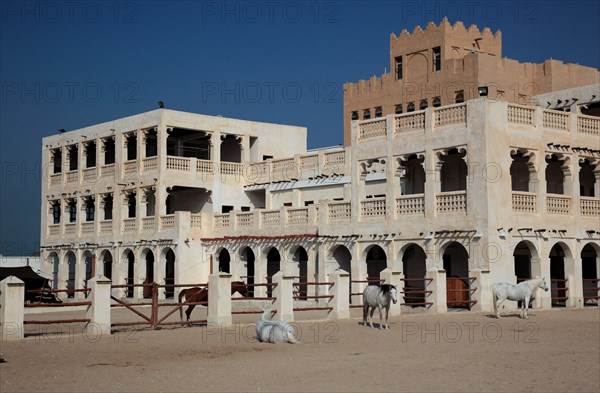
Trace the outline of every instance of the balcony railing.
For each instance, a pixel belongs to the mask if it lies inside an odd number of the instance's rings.
[[[52,224],[48,226],[48,236],[51,237],[56,237],[60,235],[60,224]]]
[[[416,194],[412,195],[406,195],[396,198],[396,216],[407,215],[416,215],[423,216],[425,213],[425,201],[424,194]]]
[[[436,109],[434,111],[434,127],[439,127],[454,124],[458,124],[466,126],[467,118],[467,108],[466,103],[463,103],[452,106]]]
[[[201,218],[201,214],[191,214],[191,221],[190,225],[191,229],[200,229],[202,220]]]
[[[307,224],[309,221],[309,215],[308,208],[291,208],[286,210],[286,224]]]
[[[335,222],[346,222],[350,221],[351,217],[351,202],[334,202],[328,202],[328,207],[327,214],[328,222],[332,223]]]
[[[531,107],[522,106],[514,104],[508,104],[508,123],[521,124],[535,126],[535,108]]]
[[[571,214],[571,196],[553,195],[548,195],[546,205],[547,203],[547,212],[550,214]]]
[[[136,232],[137,231],[136,218],[127,218],[123,220],[123,232],[126,233]]]
[[[123,167],[123,171],[124,175],[127,179],[131,179],[132,178],[137,174],[138,170],[138,164],[136,160],[132,160],[124,162]]]
[[[86,183],[93,183],[97,182],[98,178],[98,173],[97,168],[93,167],[95,168],[86,168],[82,170],[83,180]]]
[[[229,227],[230,223],[230,216],[227,212],[226,214],[215,214],[213,217],[213,225],[214,229],[227,228]]]
[[[64,235],[67,236],[76,236],[77,223],[65,223],[64,228]]]
[[[167,165],[166,165],[168,170],[174,170],[190,172],[190,163],[191,159],[190,158],[180,157],[168,156],[167,159]]]
[[[364,200],[360,202],[361,214],[361,218],[385,217],[386,213],[386,202],[385,198],[374,198],[372,199]]]
[[[254,214],[251,212],[244,212],[240,213],[236,213],[236,223],[238,227],[249,228],[253,227],[254,225]]]
[[[78,170],[74,170],[66,173],[66,183],[69,184],[79,183],[79,174]]]
[[[146,172],[147,171],[157,170],[158,168],[158,157],[154,156],[155,157],[149,157],[142,159],[142,170]]]
[[[543,110],[543,127],[548,128],[568,131],[569,129],[568,124],[569,126],[569,114],[564,112],[549,110]]]
[[[453,192],[446,192],[436,195],[437,204],[436,211],[443,214],[446,213],[467,213],[467,202],[466,191],[455,191]]]
[[[589,134],[599,136],[600,134],[600,118],[596,117],[589,116],[579,115],[577,121],[577,131],[580,133]]]
[[[398,115],[395,116],[394,133],[396,134],[404,132],[413,131],[417,130],[424,131],[425,127],[425,111],[420,111],[418,112],[410,113]]]
[[[94,235],[95,233],[95,223],[94,221],[91,221],[87,222],[82,222],[81,227],[81,235],[83,236],[87,236]]]
[[[378,119],[367,120],[359,123],[358,138],[360,140],[377,137],[384,136],[386,135],[386,118],[376,118]]]
[[[274,210],[276,211],[261,211],[260,214],[260,221],[261,225],[280,225],[281,223],[281,215],[279,210]]]
[[[62,184],[62,174],[60,173],[56,173],[58,174],[52,174],[49,176],[49,180],[50,186],[56,186]]]
[[[100,221],[100,233],[101,235],[112,234],[113,232],[113,224],[112,220],[102,220],[104,221]]]
[[[519,213],[537,213],[537,194],[528,192],[522,192],[512,191],[512,211]]]
[[[600,198],[590,197],[580,197],[580,211],[582,216],[587,216],[600,217]]]
[[[106,165],[103,165],[100,169],[100,179],[109,179],[113,180],[115,176],[115,164],[110,164]]]
[[[171,215],[160,216],[160,224],[161,230],[170,230],[175,228],[175,216],[171,214]]]
[[[142,231],[155,231],[156,229],[156,222],[155,217],[151,216],[153,217],[143,217],[141,221],[142,229]]]

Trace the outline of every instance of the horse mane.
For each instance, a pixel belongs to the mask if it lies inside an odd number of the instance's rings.
[[[381,284],[380,287],[382,295],[385,295],[389,293],[392,287],[392,285],[386,284]]]

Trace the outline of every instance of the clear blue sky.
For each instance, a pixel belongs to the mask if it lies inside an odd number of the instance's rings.
[[[157,100],[163,100],[168,108],[212,115],[304,126],[308,127],[308,148],[341,144],[343,140],[343,83],[382,74],[389,61],[389,34],[439,21],[447,15],[451,22],[462,20],[467,27],[472,23],[503,31],[503,55],[525,62],[541,62],[548,57],[598,68],[600,63],[600,10],[598,1],[451,1],[447,2],[391,1],[305,1],[283,2],[268,1],[244,2],[200,1],[87,1],[81,2],[1,1],[0,16],[0,159],[2,166],[0,200],[0,249],[4,255],[28,255],[39,247],[41,137],[56,133],[59,128],[69,130],[157,108]]]

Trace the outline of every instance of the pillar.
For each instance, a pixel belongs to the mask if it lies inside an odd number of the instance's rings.
[[[489,270],[475,269],[472,269],[469,275],[476,278],[472,283],[472,287],[477,289],[471,293],[471,300],[477,300],[477,303],[473,304],[471,309],[474,311],[479,311],[488,312],[493,310],[491,287],[491,276]]]
[[[328,314],[328,319],[345,319],[350,318],[349,299],[350,294],[349,289],[350,274],[342,269],[338,269],[329,274],[329,280],[333,282],[333,285],[330,292],[333,296],[329,304],[333,309]]]
[[[88,281],[88,287],[91,289],[90,296],[92,304],[88,308],[86,312],[86,318],[90,319],[90,321],[85,327],[85,331],[97,335],[111,335],[111,280],[101,275],[97,275]]]
[[[434,279],[426,284],[426,290],[431,290],[432,292],[429,297],[430,301],[434,304],[427,310],[434,313],[447,313],[446,281],[446,274],[445,270],[441,269],[436,269],[432,270],[428,270],[424,277]]]
[[[0,309],[0,321],[2,322],[1,331],[1,341],[4,342],[10,340],[20,340],[24,338],[24,295],[25,285],[23,281],[13,276],[10,276],[0,282],[0,302],[2,306]]]
[[[232,324],[231,303],[231,275],[227,273],[215,273],[209,275],[209,284],[208,311],[208,324],[217,324],[223,327],[229,326]]]
[[[294,320],[293,307],[293,277],[284,276],[283,272],[281,270],[272,277],[273,283],[277,283],[277,286],[273,288],[273,296],[276,298],[274,304],[275,308],[277,312],[273,318],[279,321],[291,322]]]
[[[401,291],[401,280],[403,275],[401,272],[395,271],[388,267],[380,272],[380,277],[384,282],[384,284],[392,285],[396,287],[397,291],[397,300],[396,304],[390,303],[389,316],[399,316],[401,313],[401,300],[402,296]]]

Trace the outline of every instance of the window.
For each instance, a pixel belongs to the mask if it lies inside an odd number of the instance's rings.
[[[380,106],[376,107],[375,108],[375,117],[377,118],[382,117],[382,107]]]
[[[411,112],[415,111],[415,106],[414,102],[409,102],[407,105],[407,112]]]
[[[436,47],[434,48],[433,49],[433,71],[440,71],[441,69],[441,49],[440,47]]]
[[[456,92],[455,101],[455,103],[463,103],[464,101],[464,91],[462,90],[460,90]]]
[[[420,101],[420,105],[419,106],[420,110],[423,110],[427,108],[428,106],[428,101],[425,99]]]
[[[315,204],[314,203],[314,201],[305,201],[304,203],[305,207],[311,205]]]
[[[370,109],[364,109],[363,112],[363,119],[366,120],[367,120],[371,118]]]
[[[86,203],[85,211],[86,213],[86,221],[94,221],[94,216],[95,210],[94,201],[90,199]]]
[[[241,206],[241,210],[242,212],[246,212],[250,211],[250,207],[248,206]]]
[[[440,107],[441,105],[441,101],[440,97],[434,97],[432,101],[432,106],[435,107]]]
[[[137,138],[135,134],[130,134],[130,135],[126,137],[127,155],[127,161],[134,160],[137,158]]]
[[[76,222],[76,217],[77,211],[76,202],[74,201],[70,201],[68,205],[69,217],[69,222],[74,223],[72,222]]]
[[[115,139],[113,138],[109,138],[104,141],[104,163],[105,165],[114,164],[115,160]]]
[[[61,211],[60,207],[60,203],[58,201],[54,201],[56,202],[53,202],[52,206],[53,224],[59,224],[60,222]]]
[[[265,161],[271,159],[273,159],[273,156],[271,155],[263,155],[262,157],[264,162]]]
[[[135,194],[132,193],[127,196],[127,200],[128,214],[127,213],[128,218],[135,218],[136,216],[136,198]]]
[[[78,169],[78,147],[76,146],[71,146],[69,149],[69,171],[73,171]]]
[[[228,213],[233,210],[234,210],[234,207],[229,205],[222,205],[222,213]]]
[[[113,202],[113,198],[111,195],[107,195],[104,200],[104,220],[112,220]]]
[[[351,120],[358,120],[359,118],[358,111],[352,111],[351,114]]]
[[[395,114],[399,114],[403,113],[403,109],[402,104],[397,104],[399,105],[395,105]]]
[[[56,149],[52,151],[53,169],[53,173],[56,174],[61,173],[62,161],[62,153],[61,149]]]
[[[85,145],[86,164],[86,168],[92,168],[96,166],[96,142],[92,141]]]
[[[401,80],[403,76],[402,63],[402,56],[397,56],[399,57],[395,57],[395,72],[396,80]]]

